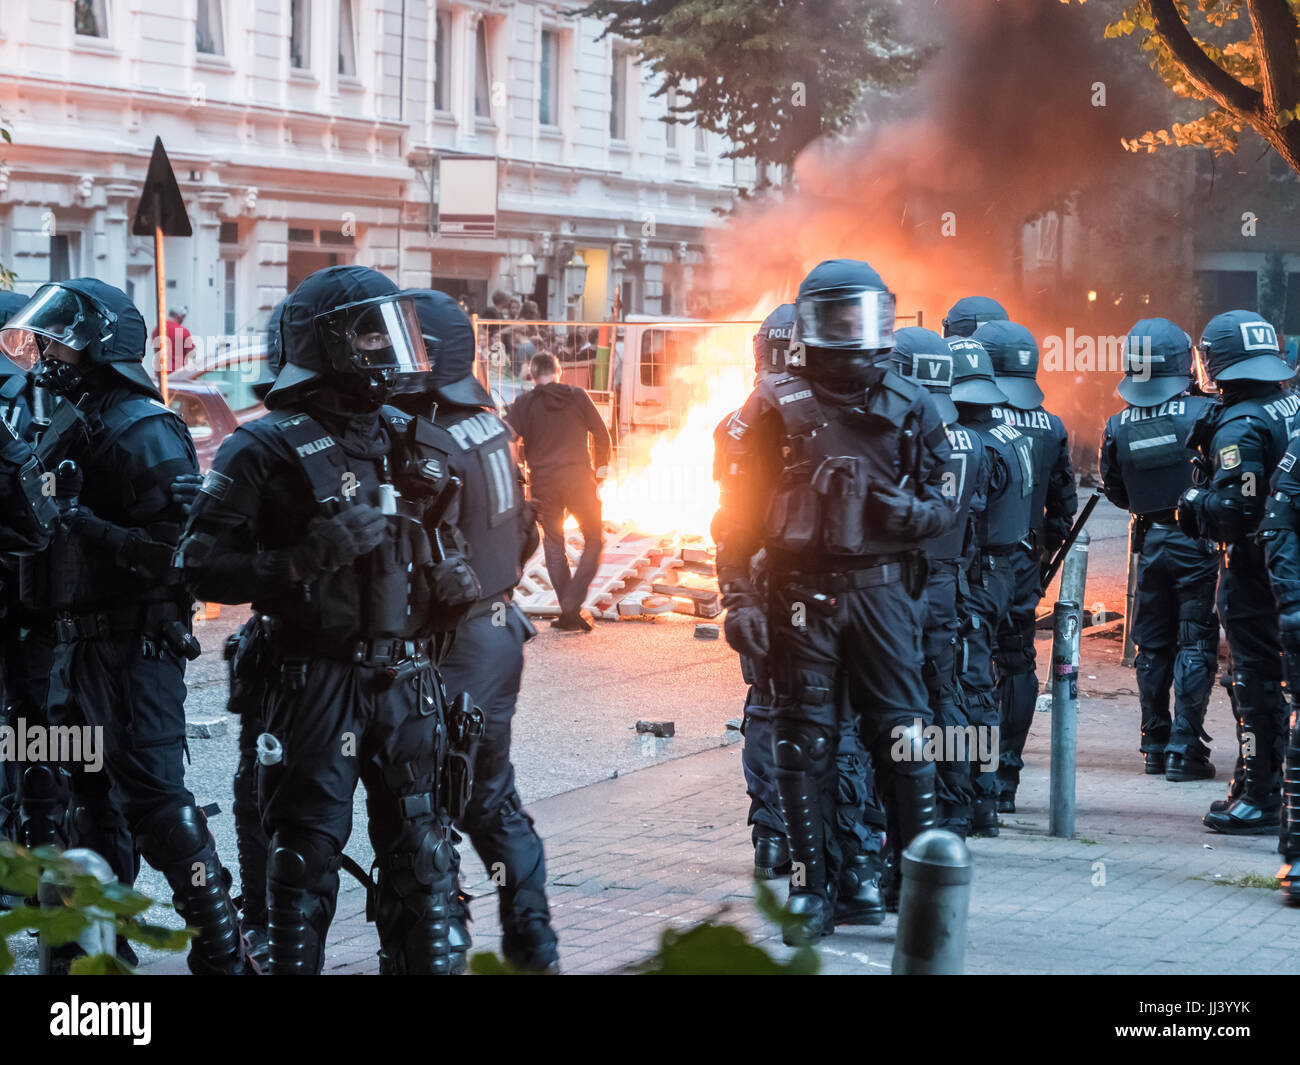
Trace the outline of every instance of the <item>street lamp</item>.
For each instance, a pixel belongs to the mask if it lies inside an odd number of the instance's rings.
[[[530,294],[534,291],[536,283],[537,265],[535,258],[531,253],[526,251],[517,260],[517,273],[520,296]]]
[[[585,283],[588,266],[576,249],[573,255],[564,268],[565,289],[569,299],[575,302],[581,298],[585,290]]]

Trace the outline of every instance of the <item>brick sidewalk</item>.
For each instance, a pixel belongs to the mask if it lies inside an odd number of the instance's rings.
[[[1046,835],[1049,714],[1036,715],[1016,815],[1005,816],[1001,837],[970,842],[976,865],[967,956],[969,973],[1300,973],[1300,913],[1283,908],[1275,891],[1224,884],[1250,873],[1271,877],[1277,865],[1275,837],[1229,838],[1204,831],[1199,817],[1224,791],[1233,733],[1225,695],[1216,687],[1207,728],[1214,736],[1219,780],[1176,785],[1143,774],[1137,747],[1137,707],[1131,672],[1118,668],[1119,642],[1092,638],[1085,643],[1080,706],[1077,835],[1068,841]],[[550,898],[566,973],[605,973],[650,954],[665,924],[689,925],[730,904],[731,918],[783,954],[778,935],[755,914],[739,745],[732,744],[535,802],[530,808],[547,843]],[[346,877],[327,951],[328,973],[373,973],[377,971],[375,930],[364,922],[362,892]],[[820,947],[825,972],[836,973],[889,972],[896,919],[892,914],[881,927],[840,929]],[[498,949],[499,936],[492,885],[470,849],[465,850],[466,889],[474,896],[474,949]],[[169,959],[149,971],[181,971],[179,960]],[[1048,658],[1048,645],[1039,640],[1040,667]]]

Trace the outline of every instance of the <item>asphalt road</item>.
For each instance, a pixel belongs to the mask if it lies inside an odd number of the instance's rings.
[[[696,639],[696,619],[673,614],[599,623],[591,634],[560,633],[543,622],[527,650],[527,662],[514,730],[513,746],[519,791],[527,803],[738,740],[738,734],[726,728],[727,720],[740,717],[745,691],[735,656],[721,639]],[[237,878],[231,783],[237,760],[238,719],[226,712],[226,666],[221,653],[225,638],[247,618],[247,609],[224,607],[219,619],[197,623],[195,630],[205,653],[189,666],[186,711],[190,729],[187,782],[200,805],[216,802],[223,812],[210,821],[220,854]],[[1090,519],[1088,607],[1103,604],[1108,612],[1123,611],[1126,585],[1127,515],[1103,501]],[[365,831],[364,788],[358,788],[354,804],[354,833],[347,852],[368,869],[372,855]],[[136,888],[155,899],[167,899],[170,891],[162,877],[146,865],[137,880]],[[674,722],[675,736],[657,739],[634,731],[637,719]],[[14,944],[20,973],[36,971],[35,942],[29,939]],[[155,910],[148,916],[162,923],[181,924],[173,912]],[[145,950],[143,962],[157,956]]]

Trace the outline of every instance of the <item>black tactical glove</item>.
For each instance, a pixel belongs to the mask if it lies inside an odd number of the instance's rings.
[[[1194,539],[1200,539],[1205,535],[1202,514],[1205,493],[1204,489],[1192,487],[1185,490],[1178,501],[1176,509],[1176,520],[1182,532]]]
[[[54,496],[57,500],[66,502],[78,498],[84,486],[84,475],[79,465],[71,460],[64,460],[58,466],[55,474],[54,491]]]
[[[464,557],[454,554],[433,566],[430,575],[430,579],[434,596],[440,605],[447,608],[461,607],[473,604],[481,597],[481,587],[476,575]]]
[[[956,519],[955,510],[943,502],[919,500],[910,493],[889,484],[880,484],[872,488],[869,505],[880,512],[885,533],[892,537],[926,539],[941,533]]]
[[[363,504],[346,507],[331,518],[316,517],[309,525],[305,539],[292,553],[291,560],[294,576],[299,580],[310,580],[322,573],[335,571],[373,550],[383,541],[388,529],[388,520],[378,507]]]
[[[757,660],[764,660],[769,650],[769,635],[766,617],[762,608],[756,605],[743,605],[729,608],[724,623],[724,633],[726,641],[730,647],[741,655]]]
[[[188,514],[194,503],[204,482],[204,477],[200,474],[184,474],[176,477],[169,486],[173,500]]]

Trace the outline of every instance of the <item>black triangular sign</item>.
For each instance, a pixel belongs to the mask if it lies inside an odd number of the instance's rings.
[[[164,149],[160,138],[156,137],[143,191],[133,220],[132,233],[138,236],[153,236],[156,224],[155,203],[161,222],[163,235],[188,237],[192,235],[192,229],[175,175]]]

